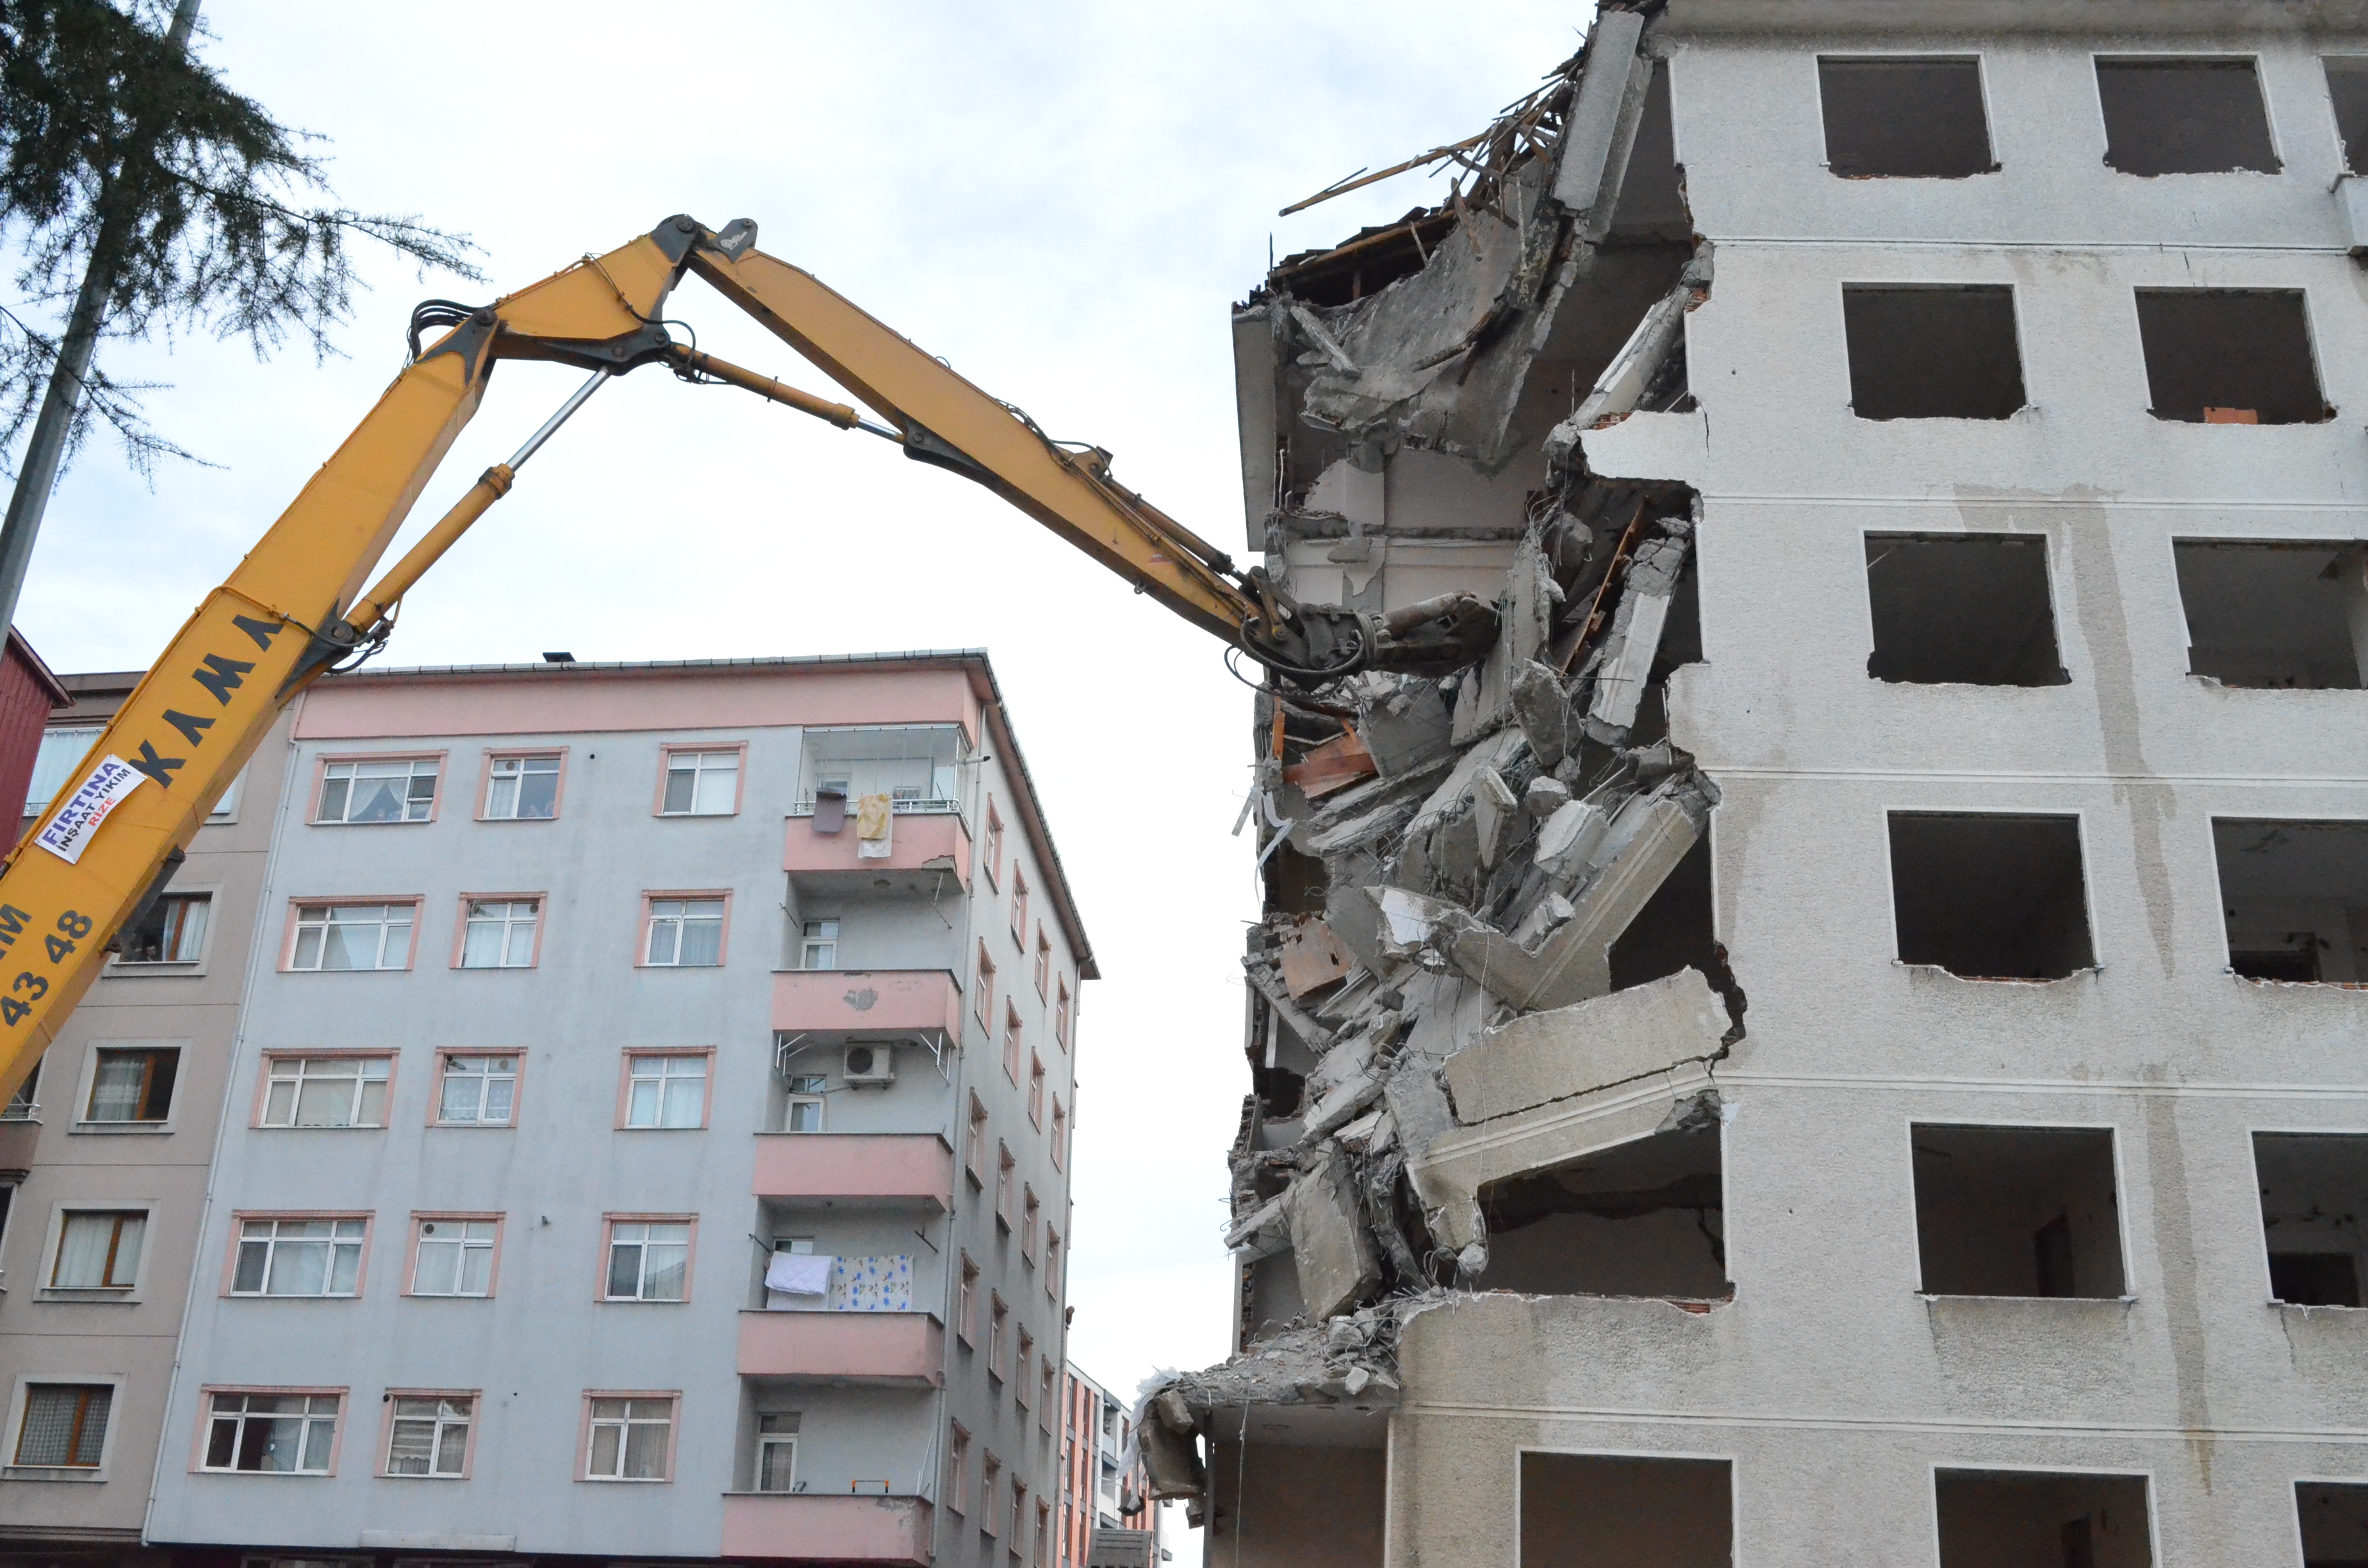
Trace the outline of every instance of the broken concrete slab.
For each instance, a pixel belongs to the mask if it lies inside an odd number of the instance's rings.
[[[1473,1125],[1668,1070],[1679,1062],[1717,1057],[1728,1021],[1705,977],[1691,967],[1670,976],[1565,1007],[1531,1013],[1484,1032],[1475,1043],[1448,1060],[1443,1068],[1459,1122]]]
[[[1595,801],[1570,800],[1561,806],[1541,825],[1535,840],[1534,861],[1541,871],[1560,887],[1572,887],[1592,864],[1611,828],[1611,820]]]
[[[1692,1061],[1677,1062],[1665,1071],[1513,1113],[1476,1127],[1460,1127],[1437,1136],[1408,1158],[1407,1176],[1423,1205],[1435,1240],[1452,1251],[1486,1238],[1478,1193],[1498,1180],[1553,1168],[1661,1131],[1675,1107],[1715,1091],[1710,1062]]]
[[[1381,1283],[1378,1265],[1347,1159],[1328,1145],[1319,1162],[1293,1183],[1286,1196],[1293,1259],[1303,1298],[1312,1316],[1326,1318],[1355,1305]]]
[[[1550,667],[1532,660],[1520,665],[1511,675],[1508,692],[1514,714],[1542,768],[1553,768],[1576,751],[1585,733],[1583,721],[1571,703],[1562,676]]]
[[[1446,953],[1457,968],[1503,1000],[1523,1009],[1558,1007],[1610,992],[1610,949],[1700,836],[1700,826],[1682,804],[1668,796],[1637,797],[1623,810],[1606,846],[1611,858],[1574,900],[1577,915],[1547,938],[1536,954],[1528,952],[1510,937],[1468,914],[1458,912],[1446,920]]]

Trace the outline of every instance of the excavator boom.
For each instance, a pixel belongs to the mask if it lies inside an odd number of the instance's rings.
[[[1494,610],[1465,595],[1390,617],[1298,604],[1111,479],[1107,452],[1066,447],[803,271],[754,249],[755,225],[743,220],[716,233],[678,216],[642,237],[479,309],[430,301],[414,314],[414,359],[231,575],[180,630],[0,871],[0,1100],[14,1093],[103,966],[113,938],[156,898],[198,828],[268,732],[279,710],[318,675],[381,646],[402,595],[513,483],[517,467],[608,377],[658,363],[689,379],[729,381],[845,428],[861,427],[897,442],[907,455],[979,482],[1187,619],[1237,646],[1278,677],[1310,686],[1368,667],[1446,671],[1478,658],[1495,636]],[[459,432],[475,414],[495,363],[532,358],[575,365],[594,376],[510,462],[495,466],[377,585],[363,585]],[[671,342],[659,321],[673,289],[693,272],[799,351],[882,422]],[[430,346],[422,330],[449,328]]]

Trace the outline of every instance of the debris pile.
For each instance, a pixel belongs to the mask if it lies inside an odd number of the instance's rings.
[[[1248,1096],[1232,1154],[1229,1244],[1242,1265],[1236,1358],[1151,1391],[1144,1426],[1156,1495],[1200,1497],[1203,1480],[1192,1435],[1227,1436],[1212,1414],[1256,1403],[1384,1408],[1396,1398],[1395,1335],[1413,1312],[1489,1283],[1489,1186],[1518,1181],[1623,1140],[1713,1126],[1721,1111],[1713,1071],[1743,1032],[1744,995],[1710,934],[1705,830],[1719,790],[1669,733],[1668,678],[1702,656],[1691,568],[1697,497],[1683,483],[1599,475],[1588,462],[1587,434],[1644,413],[1689,412],[1683,327],[1713,286],[1711,249],[1692,236],[1668,133],[1666,75],[1641,45],[1645,9],[1607,5],[1586,50],[1478,136],[1430,154],[1463,169],[1448,201],[1324,253],[1286,259],[1235,315],[1248,493],[1271,576],[1303,598],[1392,612],[1447,587],[1495,599],[1502,631],[1480,663],[1439,677],[1368,671],[1312,692],[1269,684],[1258,696],[1255,786],[1242,820],[1258,825],[1267,916],[1247,944]],[[1573,1199],[1584,1212],[1715,1207],[1691,1177]],[[1417,546],[1441,540],[1464,551],[1448,576]]]

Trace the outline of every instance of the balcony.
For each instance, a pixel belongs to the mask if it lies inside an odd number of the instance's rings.
[[[785,1311],[744,1311],[740,1315],[738,1372],[745,1377],[849,1386],[933,1388],[941,1384],[944,1358],[943,1326],[928,1312]]]
[[[930,1562],[931,1504],[916,1496],[848,1495],[735,1493],[724,1495],[723,1556],[781,1561],[905,1564],[924,1568]]]
[[[961,993],[951,971],[940,970],[805,970],[776,971],[771,1027],[778,1030],[873,1036],[931,1033],[958,1039],[961,1028]]]
[[[801,886],[819,889],[869,889],[883,876],[907,881],[914,873],[949,871],[960,886],[968,888],[972,863],[971,839],[961,814],[953,810],[895,812],[893,815],[889,855],[875,858],[860,858],[857,824],[851,805],[837,834],[816,833],[813,816],[792,815],[787,821],[784,869],[797,878]]]
[[[954,1171],[952,1148],[939,1133],[890,1134],[808,1132],[765,1132],[757,1134],[753,1195],[762,1199],[822,1199],[886,1204],[919,1203],[950,1210]]]

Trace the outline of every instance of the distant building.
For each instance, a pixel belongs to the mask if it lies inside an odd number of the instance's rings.
[[[1131,1407],[1071,1364],[1066,1369],[1061,1422],[1062,1485],[1058,1530],[1060,1551],[1055,1568],[1137,1568],[1158,1561],[1157,1522],[1141,1462],[1133,1456]]]
[[[6,1466],[0,1469],[0,1562],[117,1558],[145,1541],[186,1562],[379,1564],[461,1551],[474,1564],[626,1557],[1008,1565],[1053,1560],[1078,991],[1095,965],[985,655],[964,653],[816,659],[372,671],[324,680],[292,706],[152,915],[79,1008],[0,1146],[26,1174],[0,1250]],[[67,711],[34,782],[53,789],[88,744]]]

